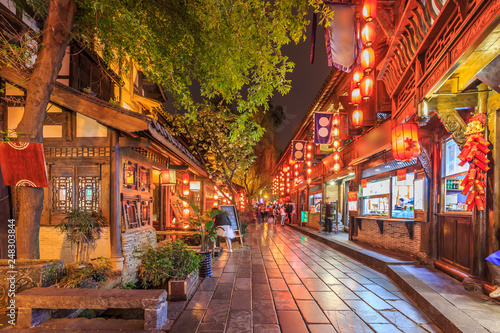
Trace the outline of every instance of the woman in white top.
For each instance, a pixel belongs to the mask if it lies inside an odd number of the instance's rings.
[[[285,220],[286,214],[284,206],[281,206],[280,210],[281,218],[281,226],[284,226],[284,222]]]

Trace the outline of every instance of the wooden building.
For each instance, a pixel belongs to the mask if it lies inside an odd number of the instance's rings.
[[[500,248],[494,233],[500,228],[499,206],[500,180],[497,126],[500,109],[499,81],[500,67],[500,1],[456,1],[434,0],[425,2],[413,1],[379,1],[376,19],[377,36],[372,46],[375,50],[376,68],[372,74],[376,81],[375,93],[362,107],[365,112],[365,123],[359,128],[352,127],[351,116],[355,109],[350,102],[352,74],[332,69],[292,139],[312,142],[314,112],[336,112],[341,118],[340,135],[343,143],[339,150],[341,169],[337,172],[333,171],[332,151],[330,147],[312,147],[311,169],[308,174],[306,165],[294,166],[291,160],[291,142],[280,159],[275,174],[277,180],[284,176],[283,167],[290,164],[292,171],[298,169],[297,175],[292,172],[290,184],[279,188],[276,195],[291,200],[297,207],[297,221],[301,211],[310,211],[317,197],[323,200],[328,196],[338,201],[345,224],[349,224],[350,239],[414,256],[425,254],[432,258],[437,267],[461,279],[468,276],[489,280],[490,276],[484,264],[484,258]],[[472,116],[480,112],[487,116],[486,138],[491,142],[490,168],[487,172],[486,207],[485,211],[468,210],[460,183],[469,167],[459,167],[457,156],[465,142],[465,129]],[[418,123],[420,153],[417,158],[402,162],[393,158],[391,132],[397,125]],[[349,202],[348,192],[354,193]],[[314,219],[308,223],[314,225]]]

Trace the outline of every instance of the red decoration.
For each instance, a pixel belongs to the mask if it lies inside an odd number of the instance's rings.
[[[350,191],[352,192],[348,192],[348,201],[350,202],[354,202],[358,200],[358,192],[356,191]]]
[[[397,170],[397,179],[398,181],[402,181],[406,180],[407,170],[408,169],[401,169]]]
[[[365,0],[364,3],[362,10],[362,16],[366,19],[364,20],[370,21],[376,16],[377,8],[377,1],[375,0]]]
[[[374,68],[375,62],[375,57],[374,50],[370,47],[366,47],[368,48],[363,49],[361,53],[361,65],[363,69],[369,71]]]
[[[333,146],[336,150],[337,149],[340,147],[340,141],[338,140],[334,140],[333,142]]]
[[[352,78],[353,82],[357,85],[359,85],[360,82],[363,77],[364,73],[363,69],[362,68],[358,66],[353,70],[353,74]]]
[[[338,172],[340,169],[340,165],[339,163],[335,163],[333,167],[333,171],[336,172]]]
[[[334,161],[336,162],[340,159],[340,155],[339,152],[335,152],[333,156]]]
[[[352,123],[354,127],[357,127],[362,126],[363,122],[363,111],[358,109],[356,109],[352,114]]]
[[[462,161],[458,164],[462,166],[469,161],[469,171],[461,183],[464,189],[461,193],[465,196],[468,192],[466,202],[470,211],[475,205],[478,210],[483,211],[485,207],[486,172],[490,169],[488,165],[490,161],[487,159],[486,155],[491,150],[487,147],[491,144],[482,136],[484,132],[484,126],[486,122],[486,115],[481,113],[474,115],[468,124],[465,133],[467,136],[467,140],[462,151],[458,156]]]
[[[362,188],[366,188],[367,186],[367,179],[361,179],[361,184]]]
[[[351,103],[356,105],[360,103],[362,98],[360,88],[357,87],[353,89],[351,95]]]
[[[392,131],[392,147],[393,155],[394,159],[401,161],[407,161],[411,160],[415,158],[419,155],[420,151],[420,146],[418,140],[418,126],[415,124],[411,124],[407,123],[395,127]]]
[[[361,96],[364,98],[362,99],[367,99],[373,95],[374,84],[373,79],[371,76],[364,76],[360,83],[360,88]]]
[[[0,143],[0,165],[2,172],[4,184],[8,186],[46,187],[48,187],[48,181],[43,144],[37,143],[10,142],[12,143]]]
[[[183,184],[187,185],[188,183],[189,185],[189,179],[190,181],[189,174],[187,172],[183,174],[182,178]]]
[[[367,22],[364,26],[361,32],[361,37],[363,44],[367,46],[367,47],[371,46],[374,40],[375,40],[376,32],[376,27],[374,22]]]
[[[338,114],[334,115],[333,120],[333,125],[339,125],[340,123],[340,116],[341,115]]]

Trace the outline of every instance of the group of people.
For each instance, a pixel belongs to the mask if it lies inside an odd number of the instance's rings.
[[[286,203],[284,204],[277,204],[271,205],[265,206],[267,205],[259,204],[256,208],[256,215],[257,223],[260,224],[264,222],[267,223],[272,223],[275,227],[279,220],[282,226],[283,226],[287,218],[290,224],[292,220],[293,206],[291,203]]]

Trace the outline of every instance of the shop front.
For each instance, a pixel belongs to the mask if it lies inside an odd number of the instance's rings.
[[[427,221],[426,206],[427,201],[426,190],[426,181],[425,174],[416,158],[407,162],[402,162],[393,160],[372,166],[373,162],[363,166],[361,184],[356,196],[357,203],[348,201],[348,209],[352,211],[353,207],[357,208],[357,215],[354,219],[355,225],[351,233],[352,239],[389,250],[414,256],[421,251],[421,237],[423,225]],[[392,153],[385,152],[382,160],[386,160]]]

